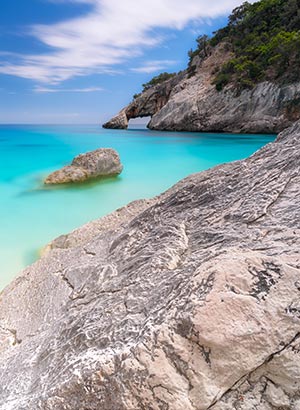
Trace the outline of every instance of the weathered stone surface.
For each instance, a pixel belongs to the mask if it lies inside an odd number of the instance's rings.
[[[83,245],[91,241],[96,236],[108,231],[119,228],[147,208],[155,202],[155,199],[145,199],[143,200],[136,200],[110,214],[103,217],[97,220],[92,221],[75,230],[68,234],[62,235],[55,239],[43,249],[42,254],[45,255],[53,249],[62,249],[73,248],[79,245]]]
[[[123,168],[118,154],[114,149],[101,148],[84,154],[81,154],[74,158],[70,166],[66,166],[61,169],[50,174],[45,180],[45,184],[60,184],[76,182],[82,182],[97,177],[117,175],[121,173]]]
[[[161,110],[152,117],[148,128],[162,130],[215,131],[255,133],[276,133],[281,131],[292,124],[293,120],[300,118],[300,83],[282,86],[268,82],[259,83],[253,90],[245,90],[238,96],[234,90],[226,89],[220,92],[216,91],[213,85],[203,86],[195,77],[187,80],[183,91],[175,94]],[[297,110],[292,111],[293,104],[297,105]]]
[[[70,165],[71,166],[66,166],[52,173],[45,179],[44,183],[47,184],[60,184],[74,182],[82,182],[88,179],[89,177],[88,171],[82,168]]]
[[[188,79],[187,73],[183,73],[160,85],[152,88],[144,93],[125,108],[115,117],[104,126],[108,128],[127,128],[128,120],[132,118],[147,116],[153,117],[147,127],[154,130],[231,132],[264,133],[278,133],[300,118],[300,82],[288,85],[281,85],[269,82],[262,82],[251,90],[244,90],[240,95],[229,85],[223,91],[218,92],[212,82],[217,68],[229,58],[230,54],[224,44],[214,49],[209,57],[195,62],[196,75]]]
[[[162,84],[154,87],[141,94],[138,98],[132,101],[127,107],[122,110],[113,118],[102,126],[105,128],[118,129],[125,129],[128,127],[128,123],[130,119],[140,117],[148,117],[153,115],[161,110],[163,106],[167,103],[170,97],[172,92],[179,82],[185,78],[186,74],[182,73],[168,80]]]
[[[147,205],[142,202],[140,214],[134,206],[132,218],[124,211],[112,214],[106,222],[83,228],[70,236],[70,244],[51,249],[47,255],[26,270],[0,295],[0,410],[83,410],[150,410],[258,409],[263,410],[286,409],[299,410],[300,396],[300,206],[300,122],[291,129],[283,132],[275,143],[269,144],[246,160],[223,165],[185,179]]]
[[[129,120],[126,113],[126,109],[122,110],[113,118],[109,121],[107,123],[103,124],[103,128],[114,129],[127,129],[128,125],[128,120]]]

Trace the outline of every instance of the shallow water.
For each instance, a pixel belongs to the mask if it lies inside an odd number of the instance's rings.
[[[135,199],[154,196],[189,174],[206,169],[218,164],[247,157],[259,148],[274,139],[272,135],[241,135],[156,132],[137,128],[126,131],[104,130],[96,126],[0,126],[0,211],[1,219],[0,242],[0,289],[8,283],[19,270],[36,259],[39,249],[59,235],[67,232],[93,219],[98,218]],[[49,173],[66,164],[76,155],[100,147],[112,147],[118,151],[124,165],[124,170],[121,176],[88,185],[50,189],[44,189],[42,179]]]

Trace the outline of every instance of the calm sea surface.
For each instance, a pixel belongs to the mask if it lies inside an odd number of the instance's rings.
[[[104,130],[96,126],[0,126],[0,213],[1,217],[0,242],[0,290],[24,267],[36,259],[39,249],[51,240],[93,219],[98,218],[135,199],[154,196],[169,187],[188,174],[204,170],[218,164],[247,157],[263,145],[273,140],[275,136],[257,135],[204,134],[157,132],[136,128],[126,131]],[[45,189],[42,183],[44,177],[52,171],[67,164],[75,155],[101,147],[112,147],[118,151],[124,165],[124,171],[119,177],[80,187]]]

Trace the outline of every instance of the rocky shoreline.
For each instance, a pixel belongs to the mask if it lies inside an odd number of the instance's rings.
[[[79,410],[84,409],[121,410],[163,409],[182,410],[260,409],[269,410],[280,408],[300,410],[300,312],[299,300],[300,284],[300,174],[300,122],[280,134],[275,142],[267,145],[246,160],[226,164],[186,178],[152,201],[138,201],[53,242],[44,257],[26,269],[0,295],[0,410]]]

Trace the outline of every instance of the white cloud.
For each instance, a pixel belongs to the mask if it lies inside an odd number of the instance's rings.
[[[146,47],[154,47],[164,40],[153,30],[161,28],[183,29],[187,24],[203,18],[211,18],[226,14],[242,2],[239,0],[217,0],[208,2],[207,0],[102,0],[47,0],[58,2],[74,2],[88,3],[92,8],[86,15],[51,25],[36,25],[30,28],[30,33],[51,51],[43,54],[27,55],[15,55],[13,64],[9,59],[0,63],[0,73],[36,80],[40,82],[55,84],[76,76],[88,75],[94,73],[106,73],[113,67],[126,61],[134,56],[140,55]],[[2,54],[2,60],[6,57]],[[14,62],[18,58],[18,63]]]
[[[65,92],[78,93],[82,93],[99,92],[104,91],[104,89],[100,87],[95,87],[77,88],[69,89],[55,88],[51,88],[39,86],[37,86],[34,88],[34,92],[39,93],[54,93]]]
[[[131,71],[139,73],[152,73],[161,70],[166,69],[166,68],[176,64],[178,62],[174,60],[154,60],[152,61],[147,61],[141,66],[132,68]]]

